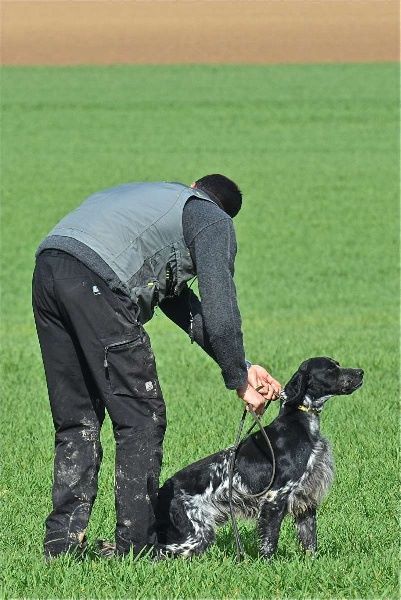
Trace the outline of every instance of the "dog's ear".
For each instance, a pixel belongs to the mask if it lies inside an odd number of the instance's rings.
[[[309,371],[308,366],[309,361],[304,361],[301,365],[296,373],[292,377],[286,385],[284,391],[286,397],[285,404],[292,404],[301,403],[304,397],[307,388],[308,376]]]

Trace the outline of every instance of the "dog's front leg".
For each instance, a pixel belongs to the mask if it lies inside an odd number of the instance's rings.
[[[317,538],[316,515],[316,508],[311,508],[300,515],[295,517],[295,521],[300,543],[304,551],[312,554],[317,551]]]
[[[286,512],[286,503],[282,501],[279,504],[266,502],[262,507],[258,521],[258,524],[260,536],[260,547],[263,557],[270,558],[276,550],[280,531],[281,524]]]

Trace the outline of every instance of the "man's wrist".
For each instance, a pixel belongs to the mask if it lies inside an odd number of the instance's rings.
[[[249,385],[247,381],[245,381],[243,385],[238,388],[237,389],[237,395],[242,398],[243,396],[246,392],[248,388],[248,384]]]

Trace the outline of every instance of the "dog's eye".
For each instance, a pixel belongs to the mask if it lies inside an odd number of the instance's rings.
[[[338,370],[336,367],[331,367],[327,369],[326,373],[330,375],[334,375],[333,376],[337,374]]]

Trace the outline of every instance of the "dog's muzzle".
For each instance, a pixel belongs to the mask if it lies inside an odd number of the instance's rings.
[[[363,385],[363,381],[364,371],[361,369],[352,369],[352,372],[345,374],[341,383],[341,394],[350,394]]]

